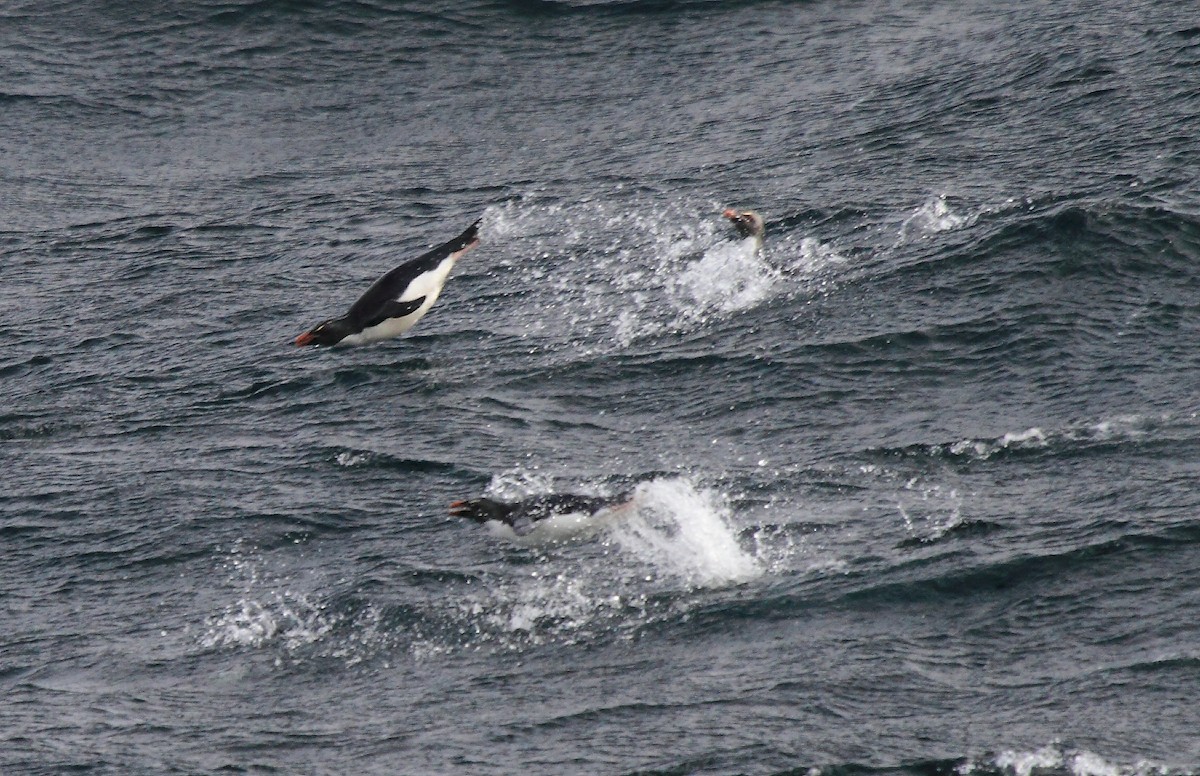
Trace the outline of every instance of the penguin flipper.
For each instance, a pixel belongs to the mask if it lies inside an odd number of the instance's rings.
[[[510,517],[506,522],[510,525],[514,533],[519,537],[527,535],[533,531],[536,526],[535,520],[526,514],[519,514],[514,517]]]
[[[414,312],[424,303],[426,297],[422,296],[416,299],[404,301],[388,301],[365,323],[364,328],[375,326],[388,319],[399,318]]]

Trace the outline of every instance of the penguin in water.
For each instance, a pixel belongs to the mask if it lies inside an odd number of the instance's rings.
[[[765,226],[763,218],[756,211],[750,210],[741,211],[730,208],[725,210],[722,215],[729,220],[742,238],[753,240],[756,252],[761,252],[765,236]]]
[[[492,533],[510,538],[548,538],[552,540],[570,538],[596,528],[600,520],[630,505],[634,496],[631,491],[612,496],[590,496],[571,494],[543,494],[512,502],[507,502],[485,497],[476,499],[456,501],[450,505],[450,515],[472,520],[488,528]]]
[[[416,324],[428,311],[437,299],[456,261],[467,252],[480,244],[478,230],[482,219],[478,219],[459,236],[392,270],[381,277],[353,304],[344,316],[324,321],[294,339],[297,346],[319,345],[330,346],[337,344],[359,345],[399,336]]]

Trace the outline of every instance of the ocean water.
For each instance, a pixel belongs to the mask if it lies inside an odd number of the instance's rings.
[[[0,774],[704,774],[1096,776],[1200,774],[1200,26],[1189,4],[1068,0],[1053,3],[587,1],[65,3],[15,0],[0,11]],[[482,217],[483,244],[460,262],[433,311],[406,337],[364,348],[296,349],[292,337],[343,311],[377,276]],[[454,499],[627,491],[634,502],[575,535],[515,544],[446,512]],[[728,206],[759,209],[768,224],[762,255],[737,240],[719,213]]]

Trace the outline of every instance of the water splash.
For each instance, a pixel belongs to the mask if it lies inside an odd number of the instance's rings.
[[[549,570],[543,565],[513,577],[499,577],[488,580],[485,586],[474,586],[461,591],[435,611],[425,612],[421,621],[410,625],[411,643],[408,650],[416,659],[468,650],[493,649],[501,651],[519,651],[548,644],[569,645],[587,642],[597,638],[630,636],[652,618],[647,612],[647,599],[644,594],[615,586],[606,577],[582,573],[578,570]]]
[[[482,585],[466,585],[436,611],[422,614],[427,623],[415,625],[416,638],[410,652],[419,657],[485,647],[518,652],[533,646],[578,644],[601,638],[631,638],[648,624],[685,613],[693,603],[687,592],[747,582],[765,573],[757,558],[742,547],[717,494],[700,489],[684,479],[665,479],[642,483],[635,491],[632,508],[605,522],[597,541],[557,548],[538,557],[533,567],[488,577]],[[442,619],[447,621],[435,627],[427,626]]]
[[[485,492],[487,496],[502,500],[515,500],[539,493],[547,493],[553,491],[553,477],[546,473],[531,469],[517,467],[493,474],[490,482]]]
[[[904,522],[906,531],[913,537],[925,541],[934,541],[952,532],[964,524],[962,511],[963,501],[957,489],[937,482],[928,482],[920,477],[913,477],[904,484],[904,492],[908,498],[901,497],[896,506]]]
[[[683,615],[696,603],[692,592],[747,582],[767,573],[755,546],[743,547],[722,496],[679,477],[646,481],[634,488],[632,502],[570,542],[525,548],[526,563],[499,565],[466,578],[449,580],[434,596],[415,590],[390,603],[354,593],[327,591],[321,580],[272,566],[259,550],[236,545],[224,562],[231,601],[206,619],[196,641],[202,648],[267,650],[279,665],[332,657],[352,664],[401,651],[416,659],[477,650],[520,651],[550,644],[561,646],[607,639],[633,638],[647,625]],[[553,480],[542,473],[515,470],[496,475],[490,489],[494,495],[515,498],[546,491]]]
[[[560,543],[568,539],[587,539],[602,533],[603,543],[646,567],[651,578],[662,577],[679,580],[690,586],[710,587],[749,580],[764,572],[753,555],[740,546],[728,508],[715,492],[702,489],[686,479],[670,478],[643,482],[635,489],[628,505],[602,511],[593,518],[574,515],[563,532],[553,534],[551,543]],[[547,478],[537,473],[513,471],[494,476],[489,493],[499,498],[514,499],[551,491]],[[602,489],[585,486],[578,491],[595,494]],[[534,541],[521,544],[537,547],[544,543]]]
[[[979,460],[985,460],[1003,451],[1028,449],[1039,449],[1047,446],[1047,435],[1039,428],[1034,427],[1022,432],[1008,433],[997,439],[978,440],[966,439],[949,445],[946,449],[950,456],[973,458]]]
[[[1120,415],[1096,421],[1075,423],[1045,430],[1035,426],[1018,432],[1008,432],[998,437],[988,438],[972,438],[914,448],[932,457],[984,461],[1003,454],[1019,454],[1043,451],[1066,451],[1083,449],[1092,446],[1127,442],[1136,443],[1169,437],[1173,434],[1193,435],[1193,424],[1188,418],[1176,418],[1169,414],[1152,415]]]
[[[684,319],[699,317],[714,310],[727,313],[751,308],[768,298],[781,275],[763,261],[753,239],[717,244],[706,250],[703,256],[683,269],[674,280],[674,303]]]
[[[765,252],[756,250],[754,241],[736,239],[713,203],[594,200],[567,205],[552,202],[520,201],[489,207],[485,221],[503,272],[511,272],[529,289],[521,296],[539,303],[529,305],[529,318],[514,321],[514,331],[527,339],[549,339],[545,344],[554,350],[566,343],[574,356],[602,353],[613,347],[626,348],[639,339],[693,329],[719,317],[752,309],[777,295],[809,287],[813,278],[846,259],[812,236],[795,241],[784,234],[769,240]]]
[[[695,587],[712,587],[748,581],[763,574],[763,570],[755,557],[742,548],[730,523],[728,507],[719,503],[714,493],[698,489],[686,480],[659,480],[640,485],[635,494],[636,509],[621,520],[613,523],[607,529],[608,540],[625,552],[639,559],[659,574],[669,575]]]
[[[831,245],[813,237],[803,237],[800,242],[798,255],[787,264],[787,271],[794,274],[815,275],[833,266],[846,263],[847,259]]]
[[[224,565],[232,583],[242,589],[239,598],[220,612],[206,619],[203,630],[198,639],[200,646],[208,649],[242,647],[261,648],[271,644],[281,644],[288,652],[321,641],[338,624],[337,617],[327,614],[322,605],[312,603],[307,594],[292,590],[288,584],[263,568],[264,561],[259,551],[246,549],[239,541],[233,547]]]
[[[206,631],[199,638],[200,645],[206,648],[229,647],[244,647],[259,648],[278,641],[289,651],[322,640],[333,628],[335,624],[324,617],[319,606],[315,606],[303,595],[273,591],[265,594],[262,601],[255,598],[241,598],[230,608],[205,622]]]
[[[753,555],[740,546],[728,507],[722,504],[717,493],[702,489],[685,479],[669,478],[644,482],[635,489],[628,504],[603,510],[595,515],[566,515],[541,521],[553,525],[546,531],[537,530],[519,538],[508,531],[497,534],[508,541],[527,547],[538,548],[600,536],[605,545],[624,554],[626,562],[633,561],[647,568],[650,577],[680,580],[688,586],[709,587],[745,581],[760,575],[764,571]],[[488,494],[501,499],[513,500],[553,491],[550,479],[541,473],[516,470],[494,475]],[[585,485],[572,490],[591,495],[607,494],[607,489]]]
[[[913,234],[924,237],[937,233],[956,230],[973,223],[973,218],[955,213],[950,207],[947,201],[947,195],[943,194],[926,201],[903,221],[899,229],[898,243],[903,243],[909,240]]]

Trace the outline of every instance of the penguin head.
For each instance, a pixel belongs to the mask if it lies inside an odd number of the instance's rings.
[[[764,219],[756,212],[751,210],[740,211],[730,208],[723,211],[723,216],[731,221],[740,236],[763,238],[765,231]]]
[[[450,506],[450,514],[456,517],[464,517],[479,523],[495,520],[511,524],[513,505],[487,498],[455,501]]]
[[[339,342],[352,332],[349,325],[342,319],[330,319],[318,324],[310,330],[298,336],[294,341],[297,346],[317,345],[330,346]]]

